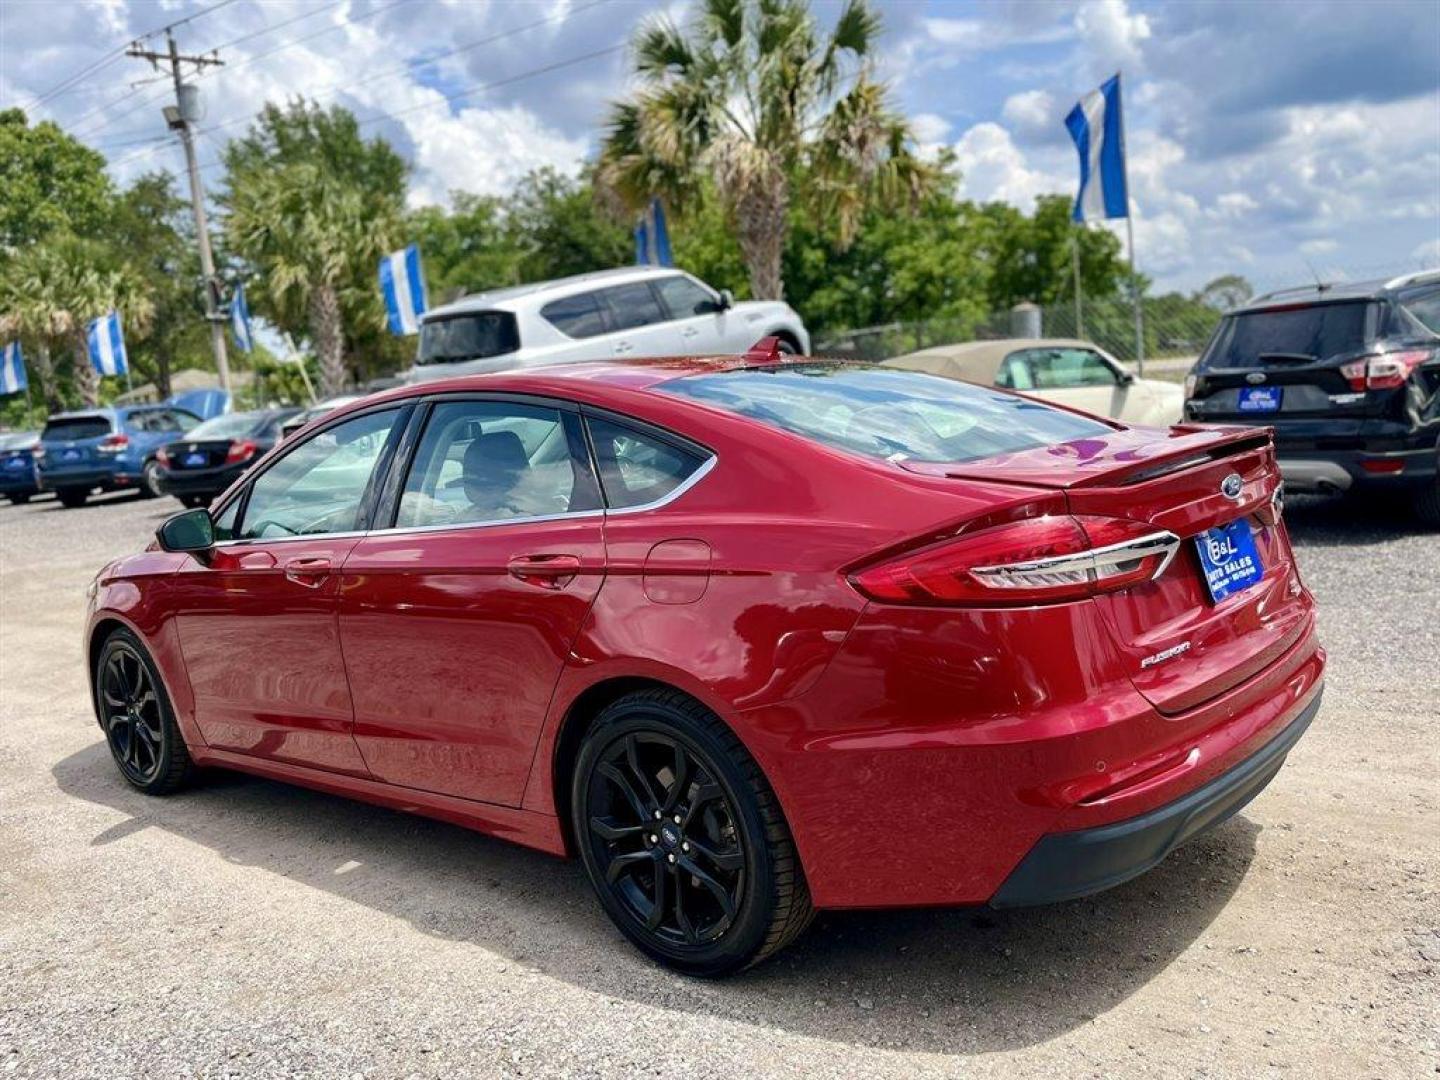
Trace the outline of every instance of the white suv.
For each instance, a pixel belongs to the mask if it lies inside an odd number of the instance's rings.
[[[687,273],[667,268],[635,267],[587,274],[473,295],[431,310],[422,317],[417,362],[403,377],[411,383],[447,377],[582,360],[743,353],[762,337],[777,336],[784,347],[798,354],[808,354],[811,340],[798,315],[784,302],[735,302],[728,292],[716,292]]]

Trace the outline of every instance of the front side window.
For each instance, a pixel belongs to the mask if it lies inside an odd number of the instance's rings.
[[[656,280],[654,284],[671,318],[680,319],[715,313],[720,306],[714,295],[686,276],[677,275]]]
[[[251,487],[242,522],[235,536],[240,539],[268,539],[353,531],[359,528],[365,492],[400,412],[392,409],[358,416],[327,429],[306,440],[255,479]]]
[[[405,485],[394,525],[403,528],[472,524],[541,517],[598,509],[599,501],[586,463],[577,450],[579,441],[560,410],[507,402],[460,401],[438,404],[431,413]]]
[[[1010,356],[1008,361],[1018,361],[1028,367],[1030,382],[1028,387],[1041,390],[1098,386],[1114,386],[1117,380],[1115,371],[1094,351],[1078,348],[1044,348],[1023,350]],[[1017,382],[1014,388],[1022,388]]]
[[[612,287],[604,290],[602,294],[610,313],[610,322],[612,330],[622,330],[636,328],[661,322],[667,318],[648,283],[643,281],[631,284]]]
[[[877,459],[948,463],[975,460],[1109,434],[1115,429],[1102,423],[1003,392],[932,375],[863,365],[813,363],[751,368],[680,377],[661,384],[658,390],[698,400],[828,446]]]
[[[602,305],[598,293],[590,292],[558,299],[547,304],[541,310],[541,316],[562,333],[572,338],[583,339],[605,333],[609,330],[606,311]]]
[[[501,311],[480,311],[435,319],[422,323],[417,363],[423,365],[456,363],[505,355],[516,351],[520,345],[516,320],[512,313]]]
[[[605,419],[591,418],[587,421],[608,506],[616,509],[647,505],[668,496],[702,466],[707,458],[669,441]]]

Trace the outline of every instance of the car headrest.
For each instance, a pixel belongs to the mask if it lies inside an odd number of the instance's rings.
[[[483,484],[510,482],[517,473],[527,468],[529,462],[520,438],[515,432],[503,431],[482,434],[473,439],[465,450],[462,462],[462,478],[464,482]]]

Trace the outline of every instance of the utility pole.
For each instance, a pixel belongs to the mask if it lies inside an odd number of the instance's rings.
[[[198,116],[198,90],[183,83],[181,65],[189,63],[197,70],[224,64],[216,55],[198,56],[180,54],[170,26],[165,30],[167,51],[163,53],[146,50],[138,40],[127,49],[127,56],[148,60],[157,71],[163,62],[169,65],[175,88],[176,104],[163,110],[168,126],[179,133],[185,154],[203,278],[203,288],[206,318],[210,328],[211,343],[221,388],[228,393],[231,388],[224,326],[225,318],[219,311],[219,282],[216,275],[205,210],[204,192],[199,170],[191,125]]]

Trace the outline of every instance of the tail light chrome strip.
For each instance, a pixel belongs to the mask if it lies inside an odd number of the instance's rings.
[[[1001,565],[971,568],[970,573],[990,586],[998,588],[1027,588],[1046,583],[1065,583],[1080,580],[1100,580],[1107,576],[1106,571],[1122,565],[1157,556],[1161,559],[1150,580],[1162,575],[1179,549],[1181,539],[1169,531],[1160,531],[1136,539],[1077,553]]]

